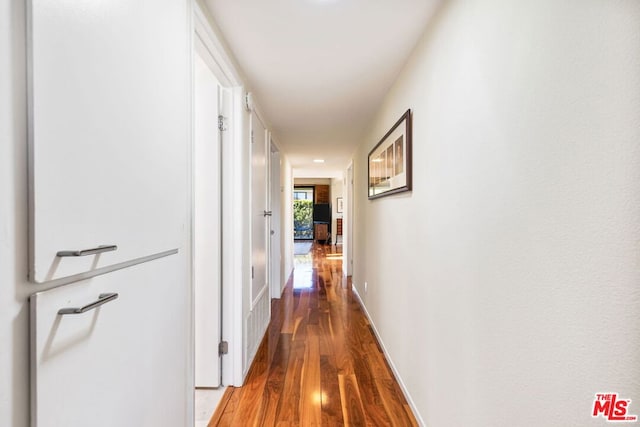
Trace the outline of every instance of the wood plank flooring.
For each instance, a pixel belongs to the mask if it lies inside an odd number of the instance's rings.
[[[296,266],[293,277],[287,284],[282,299],[272,301],[272,320],[243,386],[238,388],[229,387],[208,426],[281,426],[418,426],[415,419],[386,361],[367,319],[351,290],[351,284],[342,278],[340,247],[314,244],[309,255],[296,256]]]

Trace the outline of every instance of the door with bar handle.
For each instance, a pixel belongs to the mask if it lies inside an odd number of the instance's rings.
[[[252,266],[251,303],[252,309],[264,293],[264,289],[267,285],[268,230],[269,217],[273,213],[268,209],[267,190],[267,172],[266,127],[254,110],[251,114],[251,131],[252,135],[251,148],[251,185],[251,262]]]
[[[178,309],[181,299],[178,283],[182,280],[180,270],[175,268],[177,257],[168,257],[35,294],[30,297],[31,328],[32,423],[32,427],[54,427],[171,426],[184,424],[183,414],[169,403],[158,404],[168,398],[179,401],[185,390],[184,377],[176,384],[161,366],[170,366],[175,356],[168,351],[157,352],[154,339],[169,340],[172,346],[178,345],[186,327],[169,314]],[[164,295],[171,303],[158,302],[154,295]]]
[[[34,286],[30,304],[30,356],[31,427],[183,426],[188,425],[190,398],[189,356],[191,321],[188,249],[190,245],[189,190],[189,146],[192,133],[191,114],[192,2],[167,0],[147,0],[68,2],[27,0],[29,155],[29,280],[45,285]]]
[[[29,0],[29,69],[30,87],[29,118],[30,277],[33,282],[41,283],[77,275],[81,278],[99,269],[179,248],[186,219],[184,214],[185,170],[188,161],[186,145],[189,135],[189,52],[186,5],[168,0],[132,0],[128,2],[94,2],[53,6],[48,0]],[[107,244],[113,250],[90,250]],[[120,28],[116,37],[104,37],[113,33],[113,28]],[[154,13],[149,16],[147,7],[153,7]]]
[[[81,307],[74,308],[66,307],[68,308],[63,308],[58,311],[58,315],[82,314],[88,311],[93,310],[105,304],[118,298],[118,293],[108,293],[100,294],[96,300]]]
[[[103,253],[117,250],[117,245],[100,245],[100,246],[93,248],[77,250],[69,250],[61,251],[57,252],[56,257],[80,257],[84,256],[95,255]]]

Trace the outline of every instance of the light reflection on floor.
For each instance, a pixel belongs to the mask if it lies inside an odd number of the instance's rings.
[[[312,247],[307,254],[301,255],[294,255],[293,289],[311,289],[314,284],[314,279],[313,256],[314,250]],[[324,254],[325,258],[329,261],[340,261],[344,258],[340,247],[336,246],[335,250],[340,252],[329,253],[327,250]],[[328,250],[332,250],[330,246]]]
[[[295,255],[294,258],[293,289],[308,289],[312,287],[313,283],[313,265],[312,250],[310,252],[304,255]]]

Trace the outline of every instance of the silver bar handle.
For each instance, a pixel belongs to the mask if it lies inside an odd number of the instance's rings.
[[[105,252],[114,251],[118,249],[117,245],[102,245],[95,248],[86,249],[71,251],[61,251],[57,252],[57,257],[78,257],[91,255],[98,254]]]
[[[99,295],[98,300],[92,302],[84,306],[76,308],[64,308],[59,310],[58,313],[60,315],[77,314],[81,314],[94,309],[102,305],[114,300],[118,298],[118,293],[107,293]]]

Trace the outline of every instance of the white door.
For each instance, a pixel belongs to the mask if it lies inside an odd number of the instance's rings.
[[[220,132],[218,126],[219,106],[222,90],[212,71],[200,56],[196,53],[194,68],[194,113],[195,117],[193,166],[194,174],[193,233],[193,255],[195,350],[195,387],[219,387],[221,378],[220,361],[218,346],[221,340],[221,167],[220,163],[221,151]]]
[[[170,256],[36,294],[31,296],[31,367],[30,372],[32,384],[31,427],[170,427],[187,425],[187,336],[188,324],[184,311],[189,302],[184,292],[186,288],[184,258]],[[59,314],[59,310],[85,307],[95,301],[103,302],[102,306],[76,314]]]
[[[268,289],[267,262],[268,258],[267,235],[269,214],[267,197],[268,191],[267,159],[266,128],[254,110],[251,114],[251,157],[252,161],[251,168],[252,184],[251,209],[252,265],[251,304],[253,308]]]
[[[343,260],[343,271],[346,276],[351,276],[353,269],[354,240],[353,231],[354,209],[353,169],[353,166],[352,164],[347,168],[346,181],[346,203],[344,207],[343,234],[344,243],[343,244],[344,251]]]
[[[184,213],[184,174],[189,136],[189,64],[187,2],[140,0],[121,2],[69,2],[62,4],[45,0],[31,0],[29,45],[30,91],[29,109],[30,177],[30,279],[39,283],[64,278],[81,279],[129,261],[174,250],[182,244]]]
[[[270,272],[271,298],[280,298],[282,285],[281,270],[282,261],[281,238],[281,184],[280,175],[281,171],[280,164],[280,153],[272,140],[269,144],[271,148],[270,153],[271,160],[270,165],[270,209],[272,213],[270,220],[270,249],[269,253],[270,261]]]
[[[34,292],[51,286],[64,285],[37,295],[32,298],[31,345],[31,423],[32,427],[183,426],[189,422],[191,402],[190,388],[191,296],[189,280],[188,236],[189,224],[189,160],[191,132],[190,100],[191,62],[191,2],[167,0],[133,0],[109,2],[53,2],[46,0],[29,0],[29,4],[30,156],[30,229],[33,279],[38,282],[62,279],[53,283],[33,286]],[[88,307],[104,293],[117,293],[119,298],[86,313],[62,315],[59,309]],[[97,273],[105,274],[70,284],[65,283]],[[162,253],[169,256],[132,266]]]

